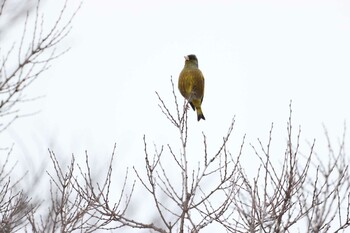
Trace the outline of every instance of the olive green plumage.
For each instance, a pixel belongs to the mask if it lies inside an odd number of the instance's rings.
[[[202,73],[198,67],[198,60],[196,56],[192,54],[192,55],[185,56],[185,63],[184,67],[179,76],[178,89],[179,87],[180,92],[184,98],[188,100],[191,106],[197,113],[197,118],[198,122],[201,119],[205,120],[201,107],[201,104],[203,100],[204,92],[204,78]]]

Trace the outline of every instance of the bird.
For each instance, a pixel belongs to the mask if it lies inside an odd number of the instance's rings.
[[[205,120],[205,118],[202,111],[201,106],[203,100],[204,92],[204,77],[201,71],[198,67],[198,60],[195,54],[191,54],[184,57],[185,59],[185,64],[179,76],[178,84],[178,88],[183,97],[189,102],[193,110],[197,111],[197,120],[200,121],[201,119]]]

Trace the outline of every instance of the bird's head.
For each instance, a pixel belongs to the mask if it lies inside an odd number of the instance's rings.
[[[194,67],[198,68],[198,60],[196,56],[197,55],[191,54],[189,55],[188,55],[184,57],[185,59],[185,66],[196,66]]]

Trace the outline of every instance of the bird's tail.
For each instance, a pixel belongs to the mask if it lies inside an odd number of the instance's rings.
[[[200,121],[200,119],[206,120],[205,119],[205,118],[201,109],[201,107],[197,107],[199,108],[196,108],[197,114],[197,120]]]

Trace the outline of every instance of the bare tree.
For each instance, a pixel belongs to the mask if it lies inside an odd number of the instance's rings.
[[[10,164],[9,159],[12,149],[11,147],[7,152],[4,163],[2,163],[0,170],[0,232],[15,232],[20,229],[24,227],[26,223],[26,217],[28,213],[34,210],[36,206],[32,204],[30,199],[27,194],[17,187],[22,180],[23,176],[17,179],[18,180],[13,180],[13,173],[16,163],[12,165]]]
[[[161,146],[158,151],[157,145],[151,153],[144,135],[145,172],[133,166],[137,182],[144,188],[143,200],[147,194],[153,202],[153,209],[146,211],[154,216],[153,221],[136,218],[127,211],[133,204],[135,181],[128,185],[129,176],[128,171],[124,177],[124,184],[120,191],[116,202],[112,201],[111,195],[116,196],[110,189],[112,182],[112,163],[110,163],[106,178],[102,184],[97,183],[92,179],[87,155],[86,172],[81,172],[84,182],[77,182],[73,185],[78,195],[83,196],[86,202],[90,204],[90,215],[99,229],[116,229],[128,227],[136,229],[146,229],[156,232],[199,232],[210,226],[229,232],[336,232],[343,231],[349,227],[349,180],[348,161],[344,152],[345,132],[338,154],[333,151],[327,134],[329,153],[328,164],[315,153],[315,141],[311,142],[309,152],[305,154],[300,152],[300,143],[301,129],[299,128],[295,138],[292,128],[292,109],[290,105],[290,115],[287,125],[287,137],[283,160],[278,164],[272,161],[271,151],[273,124],[271,128],[266,146],[258,138],[258,148],[251,143],[251,147],[260,162],[257,174],[252,180],[247,176],[240,160],[243,150],[245,136],[235,156],[227,150],[229,138],[234,129],[234,119],[216,154],[209,155],[207,151],[207,140],[203,132],[203,150],[196,148],[201,158],[192,165],[189,159],[189,126],[187,122],[187,101],[180,109],[172,81],[172,88],[176,110],[174,115],[157,92],[159,107],[172,126],[178,130],[180,153],[171,145]]]
[[[102,227],[103,222],[96,218],[96,211],[93,204],[94,197],[85,198],[82,189],[77,190],[77,188],[81,187],[80,182],[77,178],[78,175],[86,178],[91,176],[90,172],[88,175],[84,174],[83,169],[75,163],[75,158],[73,155],[70,163],[65,170],[61,167],[54,152],[49,151],[50,156],[54,169],[54,174],[48,173],[50,180],[50,203],[42,203],[45,210],[42,214],[38,213],[37,209],[33,209],[28,216],[28,226],[25,230],[38,233],[51,232],[72,232],[76,231],[85,232],[93,232]],[[93,189],[93,187],[85,187],[85,192],[87,189]],[[79,168],[77,175],[76,172],[76,168]],[[87,161],[87,166],[89,167],[88,159]]]
[[[345,152],[345,143],[346,127],[344,124],[344,133],[335,150],[327,131],[324,126],[327,143],[328,153],[315,153],[315,161],[312,161],[311,165],[314,169],[314,175],[312,180],[309,176],[306,184],[299,190],[299,193],[304,204],[305,202],[303,211],[306,212],[305,207],[310,206],[311,205],[306,203],[316,203],[311,210],[307,212],[306,220],[308,232],[342,232],[350,226],[350,185],[349,158]]]
[[[314,151],[315,141],[310,145],[310,151],[305,155],[299,151],[301,130],[299,126],[296,139],[293,138],[292,125],[292,112],[290,107],[290,116],[287,125],[287,143],[282,164],[275,164],[271,161],[272,125],[267,145],[263,145],[262,141],[258,139],[259,148],[251,144],[253,150],[260,161],[260,167],[256,176],[251,183],[245,175],[243,187],[234,198],[235,219],[226,226],[229,231],[234,232],[329,232],[338,232],[349,226],[349,187],[349,181],[350,175],[344,151],[344,135],[339,152],[336,156],[329,144],[328,164],[324,164],[328,157],[320,159]]]
[[[57,53],[57,48],[62,40],[66,37],[71,29],[71,23],[81,5],[71,14],[66,15],[68,1],[65,1],[60,11],[57,12],[56,21],[48,27],[45,22],[45,18],[40,6],[40,0],[36,1],[12,1],[2,0],[0,3],[0,39],[5,41],[6,37],[7,29],[14,25],[15,21],[23,18],[22,32],[19,38],[7,47],[2,43],[0,49],[0,132],[4,131],[13,121],[24,114],[20,112],[20,104],[31,99],[26,96],[25,91],[29,85],[49,68],[52,61],[60,56],[68,50],[66,49]],[[1,155],[0,172],[0,232],[15,232],[24,228],[28,223],[27,216],[37,210],[38,205],[22,188],[23,177],[26,173],[18,179],[14,178],[14,173],[16,162],[12,167],[9,161],[9,157],[12,152],[12,148],[4,149],[0,150]]]
[[[27,13],[24,21],[22,34],[19,40],[12,43],[9,48],[0,48],[0,116],[1,120],[0,125],[0,132],[7,128],[14,120],[21,116],[19,107],[20,103],[27,101],[29,98],[25,96],[24,90],[37,78],[50,67],[50,63],[65,53],[68,49],[58,52],[56,49],[60,42],[67,36],[71,29],[71,23],[79,8],[71,15],[66,18],[65,14],[67,6],[67,0],[58,14],[55,22],[49,28],[49,30],[46,30],[45,19],[40,10],[40,0],[38,0],[34,14]],[[0,9],[0,22],[4,13],[10,5],[7,0],[3,0]]]
[[[159,95],[157,94],[161,103],[160,107],[166,116],[177,129],[180,137],[181,153],[177,155],[171,146],[167,145],[167,158],[163,146],[160,151],[155,151],[153,157],[149,153],[145,137],[144,144],[146,174],[142,174],[135,166],[133,169],[139,181],[145,189],[145,191],[153,201],[154,210],[151,212],[156,216],[157,222],[145,222],[128,215],[128,209],[131,205],[135,182],[134,180],[131,185],[127,185],[129,173],[124,176],[124,184],[115,203],[111,202],[111,195],[115,196],[115,193],[111,193],[112,163],[110,163],[106,178],[102,184],[94,183],[90,172],[90,168],[87,157],[86,168],[87,174],[80,169],[84,182],[75,182],[73,185],[78,195],[82,196],[89,205],[93,206],[94,212],[90,213],[95,222],[102,229],[116,229],[124,227],[129,227],[143,229],[148,229],[158,232],[197,232],[211,224],[229,220],[230,214],[226,214],[232,202],[232,197],[238,190],[236,184],[240,179],[238,163],[241,150],[235,158],[225,148],[233,129],[234,119],[231,124],[229,130],[217,152],[213,155],[207,154],[207,140],[203,133],[203,160],[193,169],[189,168],[187,153],[188,144],[187,103],[184,103],[183,111],[179,111],[178,104],[176,115],[172,115]],[[168,171],[169,157],[171,158],[171,165],[179,175],[179,179],[173,179]],[[177,98],[173,87],[174,99],[177,104]],[[216,180],[210,187],[208,181]]]
[[[93,176],[87,151],[84,166],[77,164],[73,155],[70,164],[64,169],[53,151],[49,151],[53,167],[53,172],[48,172],[50,179],[50,202],[36,205],[26,196],[19,192],[14,196],[2,191],[1,195],[11,197],[3,205],[12,210],[2,222],[2,231],[12,231],[23,228],[30,232],[93,232],[97,230],[120,230],[124,232],[127,228],[148,230],[154,232],[198,232],[213,229],[229,232],[344,232],[350,225],[349,193],[350,185],[349,162],[345,152],[345,131],[338,150],[334,150],[326,130],[326,137],[328,141],[328,161],[315,152],[315,141],[311,142],[309,151],[305,154],[300,151],[300,143],[301,131],[300,126],[294,137],[291,106],[287,129],[286,147],[282,161],[277,163],[271,158],[275,157],[271,150],[273,126],[272,124],[266,145],[258,138],[258,146],[249,145],[260,163],[256,176],[251,179],[240,162],[243,151],[245,135],[239,149],[234,155],[228,151],[230,135],[233,131],[235,121],[233,120],[220,146],[215,154],[209,154],[207,148],[208,142],[203,132],[203,148],[190,150],[191,136],[187,119],[188,103],[184,102],[180,110],[172,81],[172,87],[175,105],[174,115],[157,92],[159,107],[179,136],[179,150],[168,144],[150,152],[146,137],[143,137],[145,170],[133,166],[133,171],[136,176],[134,180],[128,169],[123,177],[113,175],[114,162],[117,158],[115,145],[104,178],[100,182]],[[145,215],[153,216],[153,220],[139,219],[133,214],[135,195],[134,191],[137,184],[143,188],[142,199],[149,198],[152,202],[152,207]],[[193,157],[193,151],[199,154],[198,160],[188,160],[189,156]],[[122,185],[117,190],[112,182],[122,180]],[[9,177],[8,173],[0,172],[1,177]],[[10,184],[5,182],[4,190],[13,190],[6,187]],[[12,219],[8,225],[6,219]]]
[[[173,81],[171,81],[174,109],[156,92],[161,110],[179,139],[175,144],[155,145],[151,149],[145,135],[143,139],[144,169],[134,166],[131,171],[128,168],[123,176],[115,176],[114,162],[117,158],[115,145],[105,173],[101,180],[93,176],[88,152],[85,156],[85,165],[78,164],[73,154],[69,165],[63,165],[53,151],[49,150],[52,168],[47,174],[50,181],[48,185],[49,197],[39,197],[39,201],[21,188],[21,184],[26,173],[15,179],[13,175],[16,163],[12,165],[9,160],[12,149],[1,150],[6,156],[0,167],[0,232],[14,232],[22,230],[29,232],[94,232],[98,230],[120,230],[133,229],[164,233],[173,232],[196,232],[209,231],[214,228],[221,232],[343,232],[350,227],[350,185],[349,160],[345,152],[345,126],[342,141],[334,148],[326,129],[325,133],[328,144],[326,153],[316,152],[316,141],[310,144],[307,153],[300,152],[301,134],[300,126],[295,133],[293,126],[291,105],[286,130],[287,134],[285,150],[276,155],[271,149],[273,142],[273,123],[266,143],[259,139],[249,147],[258,160],[259,169],[254,177],[248,176],[241,160],[245,143],[245,136],[237,144],[239,149],[232,153],[232,143],[230,139],[234,131],[235,119],[229,124],[227,133],[214,154],[208,152],[209,141],[203,132],[203,145],[198,148],[191,144],[191,130],[188,120],[188,103],[179,104]],[[26,14],[20,39],[8,48],[0,48],[0,132],[4,130],[16,119],[21,116],[19,104],[26,101],[25,90],[31,83],[50,67],[50,63],[68,50],[57,52],[56,48],[71,30],[71,23],[79,8],[67,17],[67,0],[63,5],[55,20],[48,30],[38,0],[37,5],[25,5],[13,14],[12,20],[18,18],[22,11],[35,10]],[[134,215],[136,187],[142,188],[142,197],[151,201],[151,208],[144,214],[153,218],[140,218]],[[14,3],[6,0],[1,0],[0,5],[0,22]],[[1,40],[4,36],[6,21],[0,24]],[[122,184],[115,189],[116,180]],[[275,162],[275,157],[281,157],[281,161]]]
[[[143,176],[134,168],[138,178],[147,191],[153,198],[157,213],[166,229],[162,232],[170,232],[173,230],[176,232],[198,232],[211,224],[215,224],[228,221],[230,217],[229,208],[232,204],[232,196],[235,196],[239,189],[242,178],[239,171],[239,161],[244,143],[244,138],[239,151],[235,157],[227,150],[227,143],[234,127],[235,120],[233,119],[228,131],[216,153],[211,155],[207,151],[207,139],[203,132],[203,151],[198,153],[197,158],[203,158],[198,161],[193,161],[196,165],[190,164],[189,156],[194,157],[194,154],[189,155],[188,148],[188,130],[189,130],[187,118],[188,102],[184,102],[181,112],[179,106],[172,81],[172,87],[175,105],[176,105],[176,113],[173,115],[157,92],[160,103],[159,107],[173,126],[177,128],[180,140],[180,153],[176,153],[173,147],[168,144],[167,149],[171,156],[172,160],[166,157],[162,148],[160,152],[150,156],[147,147],[146,140],[144,139],[147,176]],[[171,165],[172,169],[177,168],[178,176],[180,180],[171,179],[170,172],[164,166],[172,161],[173,165]],[[167,208],[168,202],[173,203],[174,209]],[[166,197],[164,200],[159,199],[162,195]],[[212,180],[216,181],[210,186]],[[169,215],[167,219],[165,213]]]

